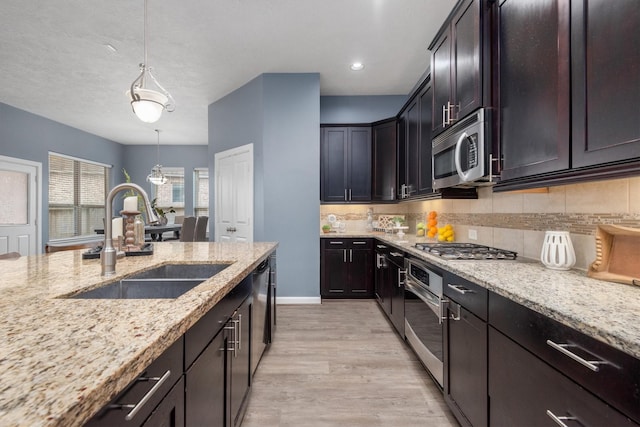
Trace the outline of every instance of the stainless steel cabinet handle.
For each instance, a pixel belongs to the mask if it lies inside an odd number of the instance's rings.
[[[226,326],[222,329],[226,330],[230,330],[233,331],[233,335],[232,339],[227,343],[232,344],[232,347],[228,348],[224,348],[220,350],[223,351],[231,351],[234,353],[234,357],[236,357],[236,349],[237,351],[236,342],[236,325],[234,320],[231,321],[232,325],[228,326]]]
[[[346,263],[346,249],[343,249],[343,263]]]
[[[349,252],[350,256],[349,254],[350,261],[348,262],[353,262],[353,250],[350,249]]]
[[[451,304],[452,309],[451,312],[452,312],[450,316],[449,317],[450,320],[457,321],[461,320],[461,312],[460,314],[461,306],[458,304]],[[454,311],[453,309],[455,309],[455,313]]]
[[[109,405],[109,409],[121,409],[125,408],[127,409],[132,408],[132,410],[125,416],[125,420],[128,421],[132,420],[137,414],[140,410],[151,398],[162,385],[169,377],[172,371],[168,370],[160,377],[139,377],[137,381],[157,381],[155,385],[147,392],[137,404],[119,404]]]
[[[444,104],[442,107],[442,122],[443,126],[445,126],[447,125],[446,116],[446,107]]]
[[[598,360],[588,361],[568,350],[567,347],[575,347],[580,348],[576,345],[568,344],[558,344],[550,340],[547,340],[546,343],[550,346],[584,366],[593,371],[598,373],[599,369],[598,364],[606,364],[609,362]]]
[[[380,269],[381,267],[382,269],[382,263],[383,255],[379,254],[376,254],[376,268]]]
[[[339,244],[341,245],[345,243],[342,241],[331,241],[328,243],[333,245],[335,244]]]
[[[405,284],[405,283],[406,282],[402,280],[402,274],[405,274],[405,279],[406,280],[407,269],[399,269],[398,272],[398,287],[400,287]]]
[[[467,288],[461,285],[449,284],[447,286],[452,289],[459,293],[465,295],[463,294],[471,293],[475,293],[475,291]]]
[[[390,255],[397,257],[402,257],[403,255],[402,253],[394,252],[390,252]]]
[[[567,420],[568,420],[576,422],[581,425],[583,424],[579,423],[579,422],[577,417],[567,416],[556,416],[551,410],[547,410],[546,413],[555,423],[562,427],[569,427],[562,421]]]
[[[353,200],[352,199],[352,189],[349,189],[349,201]]]
[[[242,314],[238,314],[238,332],[237,336],[238,336],[237,342],[238,346],[238,350],[241,350],[242,336]]]
[[[384,245],[378,245],[380,244],[376,245],[377,247],[377,248],[381,249],[385,249],[388,247]]]
[[[364,241],[353,241],[355,242],[351,242],[355,245],[365,245],[368,243]]]
[[[347,198],[347,190],[345,187],[344,192],[344,199],[345,201],[349,200]]]

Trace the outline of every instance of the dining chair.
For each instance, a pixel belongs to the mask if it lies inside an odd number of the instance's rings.
[[[188,216],[183,219],[180,235],[180,241],[185,242],[190,242],[194,241],[196,218],[192,216]]]
[[[207,241],[206,234],[208,220],[208,216],[198,216],[196,220],[194,241]]]

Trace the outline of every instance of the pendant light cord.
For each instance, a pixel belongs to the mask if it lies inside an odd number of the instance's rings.
[[[160,131],[159,129],[155,129],[155,130],[157,134],[157,163],[158,167],[160,165],[159,156],[160,137]],[[145,0],[145,4],[146,2],[146,0]]]
[[[143,36],[144,56],[144,67],[148,67],[147,45],[147,29],[148,25],[147,10],[147,0],[144,0],[144,32]]]

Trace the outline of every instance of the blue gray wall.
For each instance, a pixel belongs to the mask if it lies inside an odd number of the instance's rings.
[[[185,176],[185,215],[193,215],[194,196],[193,169],[198,168],[208,168],[207,156],[208,150],[207,145],[160,145],[160,164],[164,167],[183,167]],[[157,145],[130,145],[125,147],[125,152],[123,166],[131,177],[132,182],[139,184],[148,192],[149,196],[153,198],[153,185],[145,180],[157,160]],[[124,182],[124,176],[121,170],[117,173],[121,183]]]
[[[209,147],[210,171],[213,171],[213,157],[215,153],[250,143],[254,143],[255,232],[254,241],[279,241],[278,254],[279,296],[296,297],[315,297],[319,296],[319,163],[320,86],[318,73],[307,74],[263,74],[210,106],[209,111]],[[211,185],[211,211],[213,213],[214,189]]]
[[[336,124],[347,123],[351,124],[362,123],[370,123],[396,116],[409,97],[406,95],[382,95],[380,96],[324,96],[320,97],[320,122],[323,124]]]
[[[42,163],[42,193],[43,197],[41,209],[42,221],[42,234],[43,246],[48,240],[48,155],[50,151],[114,166],[110,178],[112,186],[120,181],[122,174],[117,172],[123,168],[124,146],[120,144],[27,112],[10,106],[6,104],[0,103],[0,155],[23,159]]]

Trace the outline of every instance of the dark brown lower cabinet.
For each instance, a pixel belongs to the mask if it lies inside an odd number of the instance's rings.
[[[489,383],[490,423],[491,427],[524,425],[533,426],[552,426],[564,424],[568,426],[636,426],[632,421],[541,360],[501,333],[489,327],[489,365],[490,379]]]
[[[444,295],[449,301],[447,306],[444,333],[444,392],[445,400],[461,425],[466,426],[482,427],[488,425],[488,407],[487,384],[488,380],[487,363],[487,317],[488,293],[486,289],[446,271],[443,276],[444,282]]]
[[[184,390],[184,378],[182,377],[171,390],[169,393],[152,413],[142,426],[145,427],[157,427],[161,426],[174,427],[185,427],[185,413]]]
[[[476,427],[487,426],[487,404],[487,323],[457,304],[453,304],[447,310],[448,318],[445,329],[446,343],[445,357],[447,361],[445,377],[445,398],[461,424]]]
[[[362,239],[322,238],[321,243],[321,298],[370,298],[374,297],[373,276],[373,239]]]

